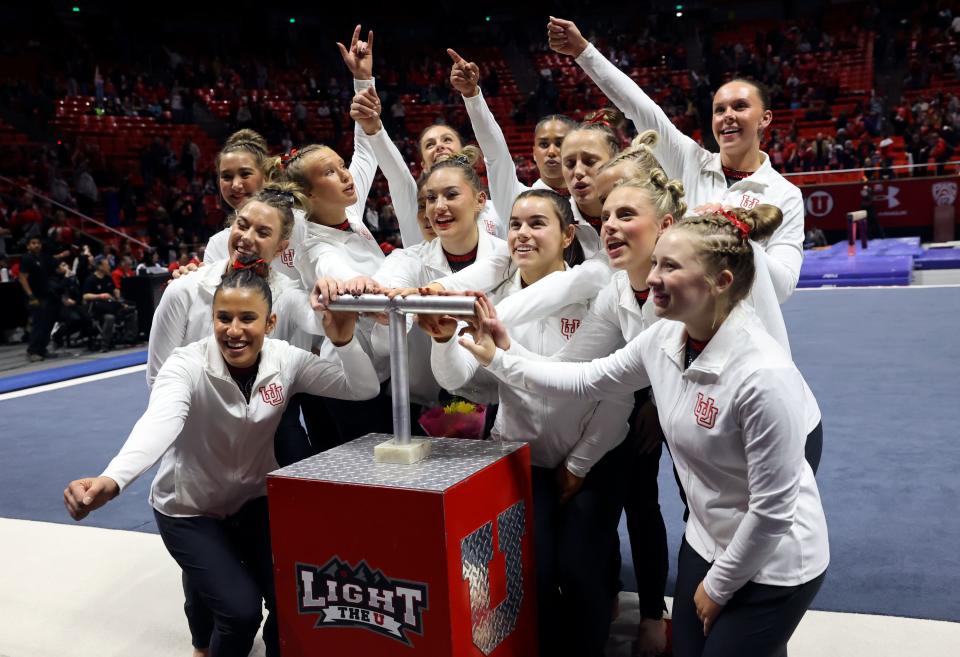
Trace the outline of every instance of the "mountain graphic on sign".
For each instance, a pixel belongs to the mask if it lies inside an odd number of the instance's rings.
[[[325,576],[331,579],[336,579],[341,568],[347,566],[334,557],[320,572]]]

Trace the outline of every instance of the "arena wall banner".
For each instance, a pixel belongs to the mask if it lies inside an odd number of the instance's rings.
[[[866,183],[843,183],[801,186],[805,207],[805,222],[807,230],[815,227],[825,230],[846,230],[846,213],[862,208],[861,191],[864,184],[871,185],[874,207],[881,225],[885,227],[906,227],[929,228],[933,226],[935,208],[956,205],[960,176],[947,176],[912,179],[897,179],[889,181],[870,181]]]

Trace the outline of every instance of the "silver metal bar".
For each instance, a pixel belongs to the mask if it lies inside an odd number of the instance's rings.
[[[403,298],[390,299],[385,295],[364,294],[358,297],[347,295],[341,296],[328,306],[333,310],[361,312],[383,312],[396,310],[402,313],[424,313],[463,316],[473,315],[476,299],[472,296],[466,296],[414,295]]]
[[[407,328],[406,313],[424,313],[463,316],[473,315],[476,301],[474,296],[413,295],[403,298],[390,299],[385,295],[365,294],[360,296],[344,295],[328,305],[330,309],[336,311],[369,312],[378,313],[387,312],[389,316],[389,331],[391,362],[391,382],[394,440],[396,444],[407,445],[411,443],[409,392],[409,368],[407,344]]]
[[[409,373],[406,325],[406,316],[401,310],[393,309],[389,312],[389,326],[391,361],[391,381],[394,439],[397,444],[405,445],[410,443]]]

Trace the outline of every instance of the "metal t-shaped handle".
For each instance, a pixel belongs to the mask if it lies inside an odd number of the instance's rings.
[[[365,294],[358,296],[343,296],[327,305],[331,310],[338,311],[388,313],[391,360],[391,381],[394,439],[397,444],[410,444],[409,370],[405,314],[440,314],[456,316],[470,316],[474,314],[476,296],[423,296],[417,295],[390,299],[385,295]]]

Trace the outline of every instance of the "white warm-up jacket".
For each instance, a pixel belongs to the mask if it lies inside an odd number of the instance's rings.
[[[213,297],[230,263],[225,260],[211,263],[170,283],[165,290],[155,311],[149,337],[146,375],[148,386],[152,386],[161,367],[175,349],[205,338],[213,334]],[[287,341],[301,348],[309,349],[313,338],[324,334],[321,317],[312,310],[307,293],[295,281],[271,271],[268,280],[273,299],[273,311],[277,316],[277,323],[272,334],[275,338]]]
[[[632,392],[614,395],[600,402],[576,401],[526,390],[508,385],[499,385],[500,406],[491,435],[498,439],[531,442],[531,462],[536,466],[553,468],[563,462],[571,473],[583,477],[610,450],[617,446],[625,437],[628,419],[634,404]],[[510,327],[512,341],[535,353],[548,356],[559,351],[576,332],[590,308],[590,299],[571,295],[566,306],[541,319]],[[451,390],[469,387],[479,374],[486,374],[473,357],[454,338],[445,343],[434,342],[430,362],[438,382],[445,388]],[[520,272],[492,292],[491,300],[503,299],[522,288]]]
[[[452,270],[444,254],[440,238],[427,242],[421,242],[413,246],[393,251],[386,259],[374,279],[384,287],[405,288],[425,286],[439,276],[450,274]],[[407,315],[410,397],[413,402],[425,405],[437,404],[441,387],[435,379],[430,364],[431,338],[413,323],[413,315]],[[389,328],[378,324],[374,327],[372,343],[378,359],[389,357]],[[480,229],[476,256],[477,260],[487,257],[504,242]]]
[[[789,587],[808,582],[824,572],[829,562],[827,527],[814,475],[804,456],[808,410],[803,377],[777,342],[771,338],[750,308],[738,304],[691,366],[684,370],[686,330],[682,323],[666,320],[658,322],[609,357],[586,363],[558,363],[526,360],[498,350],[488,370],[510,384],[537,394],[569,396],[580,399],[601,399],[651,385],[658,401],[659,418],[686,496],[690,514],[684,538],[701,557],[712,564],[703,583],[712,600],[724,605],[747,581]]]
[[[590,44],[575,60],[603,92],[635,125],[638,130],[655,129],[661,137],[654,150],[657,158],[670,178],[683,181],[687,206],[693,209],[705,203],[720,203],[724,205],[749,209],[760,203],[772,204],[783,212],[783,223],[763,245],[769,257],[769,271],[780,303],[791,295],[797,284],[803,259],[804,207],[801,191],[772,168],[769,157],[763,152],[761,167],[750,176],[728,187],[722,168],[719,153],[711,153],[683,134],[630,77],[621,71]]]
[[[377,159],[360,126],[355,124],[354,133],[354,152],[350,162],[349,169],[353,177],[358,199],[357,203],[348,210],[348,215],[360,219],[377,170]],[[302,280],[295,264],[295,258],[306,236],[306,223],[303,211],[297,210],[293,213],[296,221],[287,248],[275,257],[271,265],[272,269],[295,280]],[[211,237],[206,246],[204,256],[204,264],[229,258],[228,242],[230,229],[228,226]],[[354,85],[355,93],[375,84],[373,80],[355,80]]]
[[[380,391],[378,381],[370,361],[354,340],[336,349],[334,358],[322,358],[278,340],[265,339],[249,404],[228,370],[214,336],[176,350],[165,362],[154,383],[147,410],[134,427],[118,455],[110,463],[102,474],[116,481],[122,490],[160,459],[160,466],[151,488],[150,503],[159,513],[174,517],[206,516],[222,518],[236,513],[246,502],[266,494],[266,475],[278,467],[274,455],[274,435],[290,396],[301,392],[344,399],[370,399]]]

